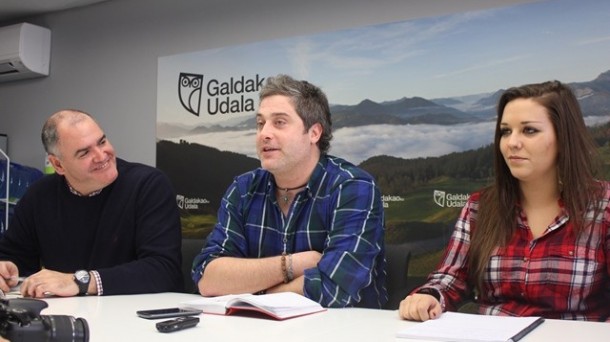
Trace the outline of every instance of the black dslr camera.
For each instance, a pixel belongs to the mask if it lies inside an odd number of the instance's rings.
[[[53,341],[62,342],[66,341],[77,342],[89,342],[89,330],[87,322],[84,318],[75,318],[71,316],[61,315],[40,315],[41,311],[49,305],[44,301],[26,298],[7,299],[0,300],[0,335],[12,342],[26,341],[30,342],[47,341]]]

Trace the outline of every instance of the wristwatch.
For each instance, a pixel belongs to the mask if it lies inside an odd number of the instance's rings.
[[[416,293],[421,294],[425,294],[433,296],[436,299],[440,302],[441,302],[441,295],[439,291],[434,288],[429,288],[423,287],[425,288],[420,288],[420,289],[416,291]]]
[[[84,270],[79,270],[74,273],[74,280],[78,286],[79,290],[78,295],[81,296],[86,294],[87,293],[90,281],[90,275],[88,271]]]

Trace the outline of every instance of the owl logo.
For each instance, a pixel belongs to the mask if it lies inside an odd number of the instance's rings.
[[[444,207],[445,205],[445,191],[434,190],[433,198],[435,203],[441,207]]]
[[[182,106],[189,112],[197,116],[199,116],[201,97],[203,82],[203,75],[198,74],[184,73],[180,73],[179,80],[178,89],[178,93]]]
[[[176,199],[177,205],[180,209],[184,209],[185,196],[181,195],[176,195]]]

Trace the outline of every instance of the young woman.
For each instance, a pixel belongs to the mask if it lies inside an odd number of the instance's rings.
[[[464,299],[475,298],[481,314],[525,316],[542,316],[547,318],[604,321],[610,320],[610,183],[596,180],[599,164],[597,149],[586,128],[578,102],[568,86],[556,81],[510,88],[500,97],[494,143],[495,183],[479,192],[472,194],[462,211],[440,266],[429,276],[428,281],[401,302],[399,314],[403,319],[423,321],[438,317],[446,310],[455,310]]]

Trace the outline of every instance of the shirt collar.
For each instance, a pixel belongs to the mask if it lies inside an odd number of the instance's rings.
[[[102,189],[99,189],[92,192],[86,195],[85,195],[81,193],[77,190],[71,186],[71,185],[66,178],[66,183],[70,192],[75,195],[81,197],[92,197],[97,195],[101,193]]]

